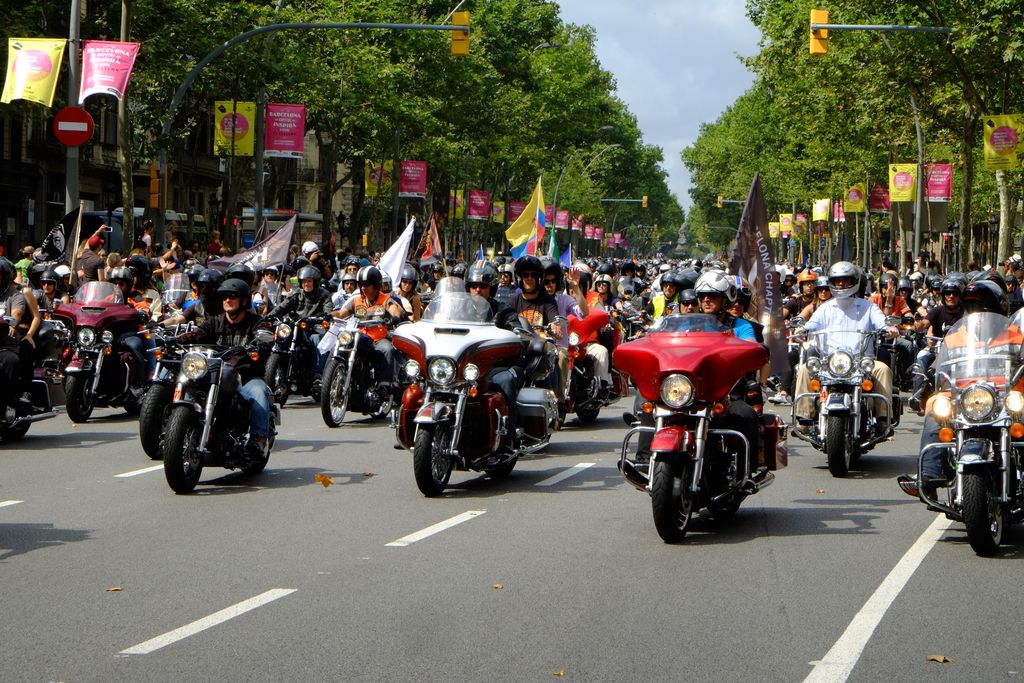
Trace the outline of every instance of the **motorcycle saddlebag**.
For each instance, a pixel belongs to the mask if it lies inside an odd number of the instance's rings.
[[[520,389],[517,402],[520,418],[520,425],[527,434],[535,438],[541,438],[548,433],[550,424],[558,419],[557,401],[553,393],[547,389],[531,387]]]
[[[762,464],[772,471],[786,467],[788,463],[787,428],[786,424],[779,416],[766,413],[763,417],[762,456]]]

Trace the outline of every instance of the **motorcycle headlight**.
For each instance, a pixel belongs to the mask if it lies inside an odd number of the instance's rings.
[[[680,408],[689,404],[693,397],[693,384],[686,376],[679,374],[670,374],[663,379],[661,384],[660,393],[661,398],[664,403],[671,408]]]
[[[209,367],[208,359],[204,355],[193,352],[189,352],[184,355],[181,362],[181,372],[184,377],[189,380],[196,380],[203,376],[207,371]]]
[[[419,363],[413,360],[407,360],[404,367],[407,377],[411,379],[415,379],[419,376],[420,370]]]
[[[866,374],[868,374],[872,372],[874,368],[874,358],[866,357],[861,359],[861,371]]]
[[[113,333],[108,330],[102,333],[101,338],[102,343],[110,343],[113,341],[114,337]]]
[[[963,414],[969,421],[980,421],[986,419],[994,412],[995,404],[995,393],[990,387],[983,385],[974,385],[960,395],[960,407]]]
[[[575,332],[571,332],[568,337],[568,344],[571,346],[575,346],[579,345],[580,341],[579,335]]]
[[[808,371],[812,374],[816,374],[820,371],[821,367],[821,362],[820,358],[812,356],[806,360],[806,364]]]
[[[282,323],[277,326],[276,333],[277,337],[282,339],[287,338],[291,336],[293,330],[291,325],[287,323]]]
[[[1007,410],[1012,413],[1021,413],[1024,409],[1024,394],[1017,391],[1011,391],[1005,396],[1004,403]]]
[[[949,397],[942,395],[937,395],[932,403],[931,409],[932,413],[937,420],[948,420],[952,414],[953,410],[952,402]]]
[[[347,346],[351,344],[353,340],[353,336],[352,332],[348,331],[343,331],[338,334],[338,339],[339,343],[343,346]]]
[[[831,374],[841,377],[850,374],[853,368],[853,359],[849,353],[843,351],[839,351],[832,354],[828,360],[828,369]]]
[[[447,358],[435,358],[429,363],[428,370],[428,374],[431,380],[438,384],[445,385],[451,382],[455,377],[456,370],[454,362]]]
[[[476,381],[479,377],[480,373],[479,368],[476,364],[469,363],[464,367],[463,372],[463,378],[468,381]]]
[[[97,337],[96,332],[93,328],[83,327],[78,330],[76,336],[77,341],[81,346],[90,347],[96,342]]]

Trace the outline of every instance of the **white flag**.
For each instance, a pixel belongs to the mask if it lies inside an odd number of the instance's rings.
[[[401,279],[401,273],[406,261],[413,235],[415,224],[415,218],[413,218],[396,241],[381,257],[378,264],[378,269],[390,276],[395,290]]]

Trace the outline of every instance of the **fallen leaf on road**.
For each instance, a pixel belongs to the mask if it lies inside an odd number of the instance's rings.
[[[825,493],[825,489],[823,488],[816,488],[815,491],[815,493],[819,494],[823,494]]]
[[[361,474],[365,478],[370,478],[376,476],[376,473],[366,471]]]
[[[566,673],[564,668],[561,669],[553,673],[554,676],[559,678],[564,677]]]
[[[114,586],[106,589],[106,592],[122,592],[122,588],[118,586]]]
[[[954,663],[953,659],[944,655],[926,655],[926,661],[941,663]]]
[[[323,485],[324,488],[326,488],[333,484],[333,478],[325,474],[319,473],[315,475],[315,481]]]
[[[504,585],[500,583],[495,583],[492,587],[496,590],[502,590],[504,587]]]

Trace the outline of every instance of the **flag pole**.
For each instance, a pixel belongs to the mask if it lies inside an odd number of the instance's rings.
[[[79,200],[79,210],[71,243],[76,245],[72,253],[70,267],[72,275],[77,286],[78,280],[76,268],[77,257],[82,245],[79,242],[82,217],[82,213],[84,210],[84,200]]]

